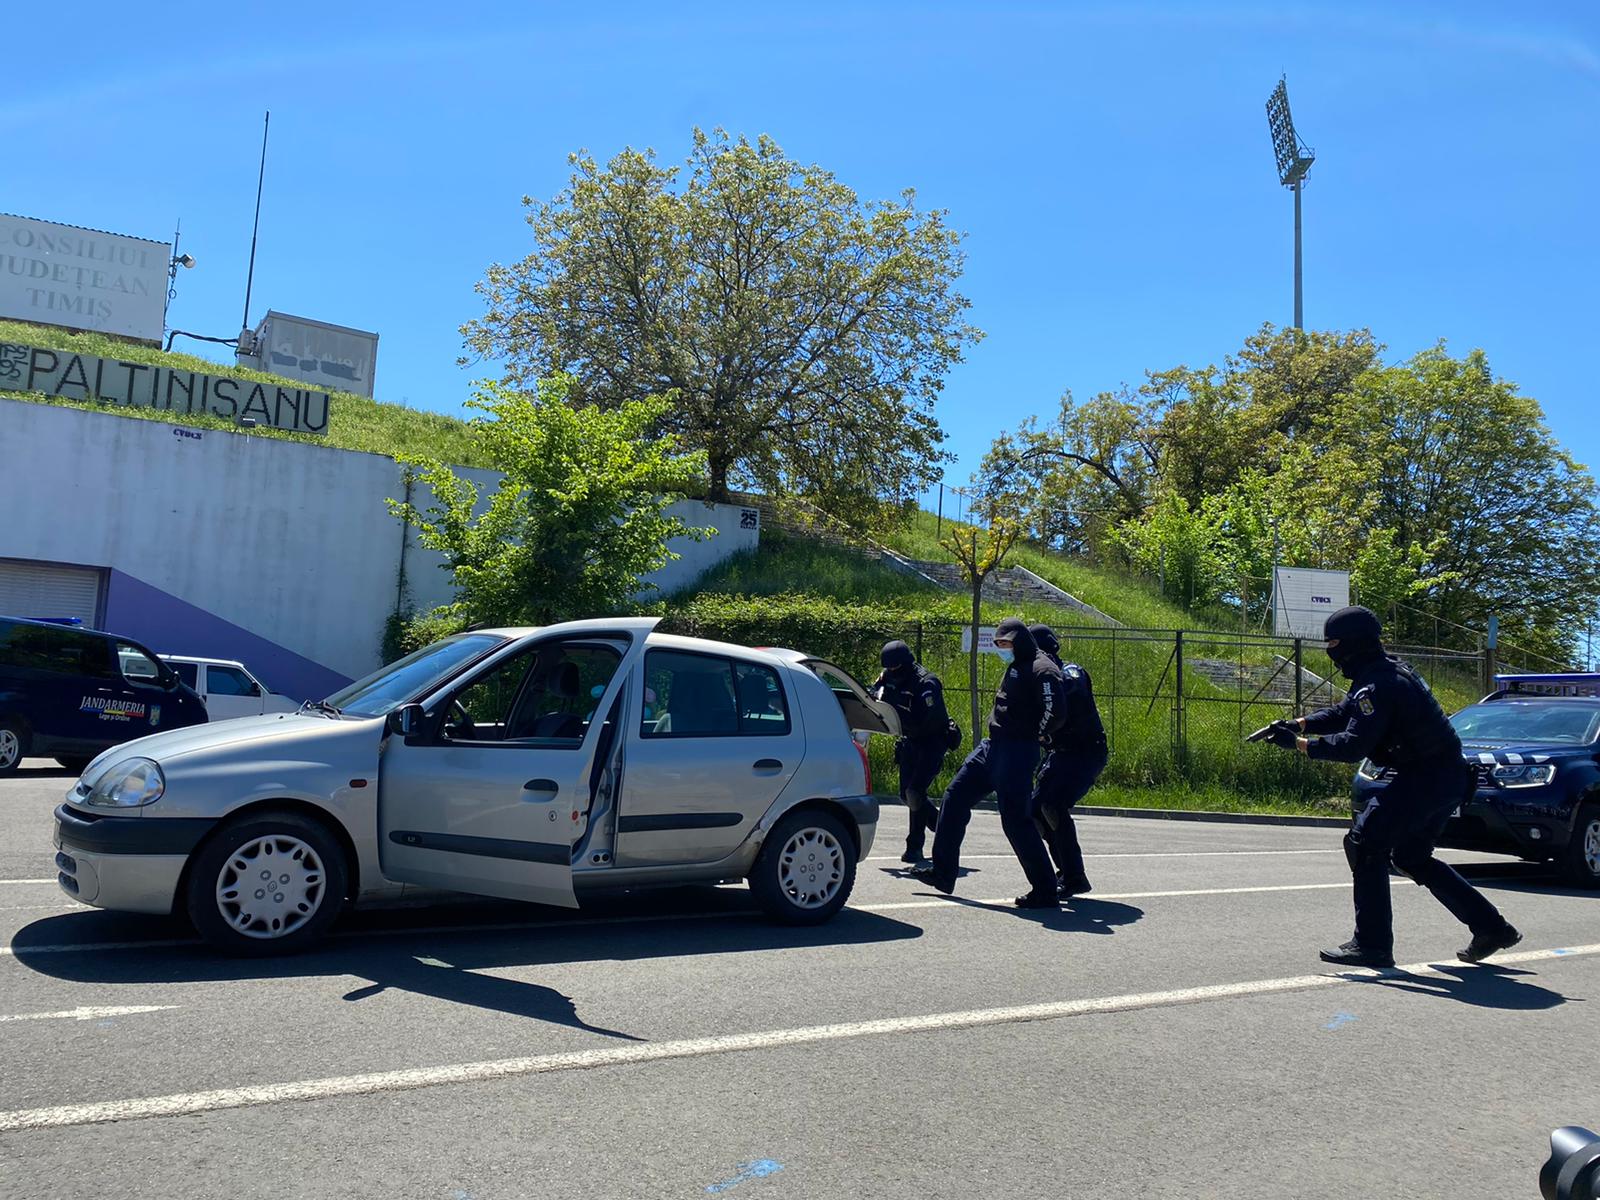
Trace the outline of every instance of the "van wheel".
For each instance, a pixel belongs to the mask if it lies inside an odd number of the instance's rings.
[[[1590,801],[1581,807],[1562,864],[1564,873],[1570,882],[1580,887],[1600,889],[1600,803]]]
[[[751,890],[766,913],[786,925],[817,925],[831,918],[847,902],[856,876],[855,842],[840,820],[825,811],[809,809],[791,813],[781,819],[768,835],[749,878]]]
[[[16,718],[0,717],[0,777],[16,771],[26,753],[28,745],[27,731]]]
[[[204,939],[225,952],[247,956],[264,956],[297,952],[318,940],[344,907],[348,871],[343,849],[332,834],[319,823],[292,813],[247,816],[227,825],[204,846],[191,864],[187,890],[187,910],[194,925]]]

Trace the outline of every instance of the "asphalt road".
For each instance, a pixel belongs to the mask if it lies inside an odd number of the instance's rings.
[[[215,958],[171,921],[101,913],[73,903],[52,883],[49,812],[70,781],[40,768],[0,784],[0,1197],[389,1197],[486,1200],[514,1197],[956,1198],[1219,1197],[1533,1197],[1551,1128],[1599,1122],[1600,895],[1572,893],[1523,864],[1457,854],[1527,936],[1503,966],[1464,967],[1453,958],[1466,935],[1421,889],[1395,881],[1398,972],[1326,971],[1315,952],[1350,933],[1348,878],[1335,830],[1087,818],[1080,823],[1095,891],[1058,915],[1016,914],[1002,902],[1024,887],[992,813],[975,816],[958,896],[949,901],[896,874],[905,813],[891,808],[848,911],[824,928],[794,932],[765,923],[740,887],[618,897],[574,915],[500,903],[356,914],[316,953],[260,963]]]

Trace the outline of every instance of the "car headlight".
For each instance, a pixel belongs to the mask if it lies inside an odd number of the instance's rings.
[[[1382,778],[1383,769],[1377,766],[1369,759],[1363,759],[1357,771],[1358,776],[1369,781]]]
[[[85,803],[92,806],[120,808],[142,807],[158,800],[164,794],[165,782],[163,771],[155,761],[143,758],[133,758],[122,761],[103,773],[86,798]]]
[[[1556,770],[1553,764],[1532,765],[1528,764],[1518,765],[1507,764],[1496,766],[1492,772],[1492,777],[1496,783],[1505,788],[1522,788],[1543,786],[1548,784],[1553,780]]]

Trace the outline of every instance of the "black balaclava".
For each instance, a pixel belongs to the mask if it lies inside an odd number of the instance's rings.
[[[1054,657],[1059,657],[1061,647],[1059,640],[1054,632],[1048,625],[1039,624],[1028,627],[1028,631],[1038,648],[1048,655]]]
[[[1351,606],[1339,610],[1330,616],[1325,623],[1324,638],[1331,641],[1337,639],[1338,645],[1328,651],[1330,658],[1342,674],[1353,681],[1369,665],[1384,654],[1381,638],[1381,625],[1377,616],[1369,609],[1359,606]]]
[[[997,626],[995,640],[1010,639],[1013,645],[1013,662],[1025,667],[1032,663],[1037,654],[1038,648],[1032,635],[1025,623],[1020,618],[1006,618]]]
[[[882,650],[880,660],[887,675],[897,678],[904,678],[913,672],[915,667],[915,660],[912,650],[904,641],[896,640],[886,643]]]

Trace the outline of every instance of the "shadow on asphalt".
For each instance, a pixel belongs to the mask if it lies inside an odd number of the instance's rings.
[[[1096,899],[1091,896],[1078,896],[1063,902],[1059,909],[1019,909],[1010,904],[981,902],[956,896],[940,897],[953,904],[1013,915],[1020,919],[1030,921],[1051,930],[1067,933],[1088,933],[1109,935],[1115,932],[1115,927],[1134,923],[1143,918],[1145,910],[1129,904]],[[918,895],[939,896],[938,892],[926,892]]]
[[[75,913],[37,921],[20,930],[11,942],[17,962],[43,975],[70,981],[110,985],[279,979],[347,975],[370,981],[342,997],[354,1005],[387,991],[398,991],[625,1039],[632,1035],[588,1024],[565,994],[539,984],[475,972],[506,968],[888,943],[921,937],[922,929],[880,915],[846,908],[825,925],[787,928],[764,920],[745,890],[690,888],[598,898],[585,904],[582,915],[525,904],[473,902],[352,914],[335,927],[334,936],[300,954],[255,959],[225,957],[198,943],[147,946],[112,952],[59,950],[63,945],[193,938],[192,931],[175,919],[133,919],[125,914]]]
[[[1474,965],[1438,965],[1441,976],[1419,976],[1403,971],[1392,971],[1380,976],[1351,977],[1353,982],[1454,1001],[1477,1007],[1522,1011],[1550,1009],[1569,1002],[1569,998],[1546,987],[1522,980],[1531,972],[1482,963]]]

